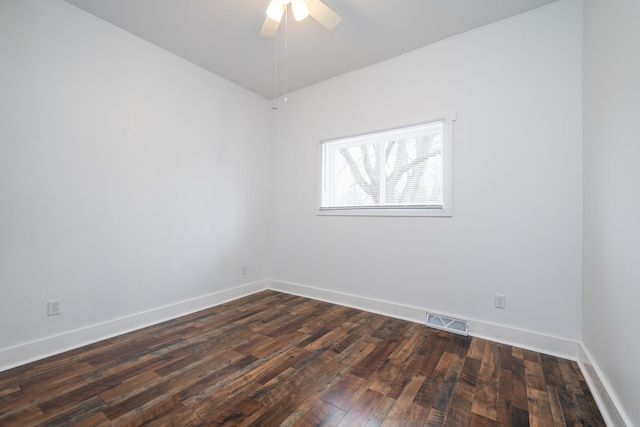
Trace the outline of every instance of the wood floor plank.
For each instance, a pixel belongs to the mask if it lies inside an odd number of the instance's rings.
[[[321,388],[326,384],[322,381],[332,381],[339,382],[339,375],[347,369],[343,366],[336,362],[323,360],[321,357],[315,357],[307,364],[298,369],[292,368],[286,371],[287,375],[278,376],[268,383],[258,388],[252,395],[252,397],[268,407],[275,405],[278,401],[291,394],[292,390],[298,390],[304,388]]]
[[[68,407],[63,413],[44,414],[43,424],[47,426],[65,426],[73,425],[84,419],[91,417],[100,412],[106,410],[106,405],[97,397],[92,397],[77,405]]]
[[[116,386],[121,384],[120,379],[118,378],[105,378],[101,380],[90,384],[84,383],[82,386],[69,391],[65,393],[58,393],[40,404],[40,407],[45,414],[50,414],[59,412],[65,408],[74,405],[81,405],[86,401],[99,394]]]
[[[236,426],[260,411],[264,406],[244,393],[239,393],[223,405],[213,416],[202,419],[193,425],[210,425],[230,427],[231,426]]]
[[[15,426],[34,426],[43,424],[45,417],[45,415],[37,405],[29,405],[31,406],[26,406],[14,411],[5,411],[7,410],[0,411],[0,425]]]
[[[443,386],[445,379],[445,377],[450,368],[458,365],[460,361],[458,357],[451,353],[445,352],[442,356],[432,375],[428,378],[425,381],[418,391],[413,401],[429,409],[434,405],[436,398]],[[447,391],[453,386],[457,380],[457,376],[454,380],[453,378],[454,384],[448,384]]]
[[[429,410],[422,406],[413,402],[415,396],[420,388],[424,383],[426,378],[418,375],[414,375],[398,398],[382,424],[383,427],[401,426],[425,426]]]
[[[401,374],[405,371],[406,365],[392,360],[386,360],[383,364],[372,376],[369,382],[369,388],[383,394],[387,394],[391,391],[391,387],[396,383]]]
[[[540,391],[546,391],[546,383],[543,369],[542,364],[539,358],[533,360],[529,359],[525,359],[524,363],[526,379],[527,389],[534,388]]]
[[[476,413],[471,413],[470,419],[468,427],[498,427],[497,421],[484,417]]]
[[[513,365],[512,360],[512,346],[502,344],[500,351],[500,363],[497,402],[497,421],[500,426],[512,426],[512,416],[511,412],[512,402],[512,369]]]
[[[357,342],[345,350],[333,359],[347,366],[354,366],[358,364],[372,352],[376,349],[379,340],[374,338],[367,339],[364,339]]]
[[[400,342],[397,336],[394,335],[380,341],[378,345],[367,355],[351,370],[351,374],[358,376],[365,379],[369,379],[377,369],[379,369],[392,352],[396,349]]]
[[[511,425],[515,427],[515,426],[520,427],[520,426],[525,427],[529,427],[529,411],[521,409],[516,407],[511,407],[511,414],[512,420]],[[573,427],[578,427],[577,425]]]
[[[500,426],[510,426],[512,422],[511,408],[512,406],[511,402],[512,390],[512,375],[510,370],[501,368],[500,370],[497,400],[496,416],[497,416],[496,420]]]
[[[512,375],[511,400],[512,406],[526,411],[528,405],[526,388],[525,363],[523,359],[516,357],[512,361],[512,366],[511,377]]]
[[[418,349],[428,334],[425,330],[427,328],[412,328],[413,333],[403,339],[398,347],[389,355],[389,359],[393,360],[396,363],[401,364],[405,363],[417,353]]]
[[[471,409],[472,413],[479,415],[483,418],[494,421],[497,421],[497,394],[499,382],[499,360],[500,348],[498,344],[492,343],[487,343],[485,347],[478,378],[478,383],[474,401]]]
[[[234,393],[226,393],[231,396],[242,390],[254,377],[249,377],[244,375],[261,367],[261,360],[249,355],[241,357],[229,364],[217,366],[210,374],[200,374],[196,381],[178,391],[174,394],[177,399],[185,405],[190,407],[203,401],[211,397],[221,394],[220,390],[228,386]]]
[[[462,366],[458,357],[456,357],[453,363],[451,363],[445,377],[442,385],[436,395],[427,421],[429,425],[443,425],[445,417],[450,405],[454,390],[462,371]]]
[[[561,373],[558,362],[556,357],[551,356],[543,354],[540,354],[540,359],[542,364],[545,383],[548,386],[558,387],[563,385],[562,373]]]
[[[8,416],[18,412],[27,410],[30,406],[37,406],[40,411],[44,412],[40,406],[54,399],[59,396],[65,396],[74,391],[82,388],[88,384],[81,377],[77,376],[69,377],[65,375],[56,380],[51,383],[44,382],[42,388],[38,390],[37,385],[33,383],[31,392],[23,395],[17,398],[0,405],[0,421],[3,416]]]
[[[49,400],[54,396],[63,395],[83,387],[88,383],[80,376],[75,376],[65,375],[42,383],[42,387],[38,387],[38,383],[33,383],[28,387],[21,387],[24,396],[15,399],[3,406],[3,412],[13,408],[20,407],[26,404],[39,403]]]
[[[11,402],[24,397],[24,393],[19,385],[12,386],[8,386],[5,390],[0,391],[0,408],[3,404],[8,406]]]
[[[174,397],[169,396],[142,410],[136,410],[132,411],[125,416],[118,417],[118,426],[139,426],[160,418],[169,413],[174,411],[183,406]]]
[[[341,373],[345,369],[339,364],[321,364],[321,360],[315,360],[304,368],[307,370],[306,374],[298,376],[294,375],[286,382],[276,389],[276,393],[265,398],[266,404],[269,408],[263,415],[256,420],[254,425],[258,426],[275,425],[280,425],[293,415],[296,414],[292,421],[296,421],[310,409],[310,403],[317,397],[321,395],[334,384]],[[307,375],[311,375],[319,380],[316,382],[308,380]],[[280,390],[288,390],[288,393],[278,394]],[[291,390],[297,390],[293,394]]]
[[[114,387],[110,388],[99,394],[100,398],[109,406],[112,406],[140,393],[145,389],[164,381],[164,379],[152,370],[144,370],[139,374],[128,378],[118,385]]]
[[[363,425],[363,427],[377,427],[381,426],[384,421],[395,404],[396,400],[389,397],[385,396],[376,407],[370,414],[367,420]]]
[[[0,425],[21,427],[58,425],[101,426],[340,426],[455,426],[605,426],[582,372],[575,362],[485,340],[454,335],[418,324],[320,301],[268,290],[178,318],[0,373]]]
[[[580,381],[582,376],[580,372],[579,368],[575,362],[560,359],[558,362],[568,394],[567,398],[562,404],[563,408],[570,407],[576,408],[573,410],[569,409],[565,411],[568,416],[567,424],[572,425],[580,424],[592,426],[604,426],[604,422],[594,411],[595,403],[590,404],[593,398],[590,392]]]
[[[470,346],[467,355],[468,358],[472,358],[481,361],[484,353],[484,348],[487,342],[487,341],[480,339],[476,338],[472,338]]]
[[[356,333],[351,330],[344,338],[336,342],[335,341],[329,351],[335,355],[336,359],[348,349],[352,348],[362,341],[363,335]]]
[[[547,394],[549,398],[549,402],[553,420],[554,426],[559,427],[566,427],[566,424],[561,405],[558,393],[556,387],[549,385],[547,388]]]
[[[362,393],[364,393],[366,388],[367,382],[366,380],[352,374],[348,374],[336,383],[322,398],[322,400],[346,412],[350,410],[352,406]]]
[[[453,426],[468,426],[472,415],[471,409],[475,394],[476,388],[467,382],[459,380],[453,392],[452,398],[444,421]],[[467,363],[476,359],[468,359],[467,359],[462,369],[464,373]],[[476,360],[476,363],[470,363],[479,366],[479,362]]]
[[[99,412],[76,423],[74,427],[98,427],[109,426],[112,422],[101,412]]]
[[[300,427],[331,427],[336,426],[345,415],[345,412],[327,403],[320,399],[316,399],[307,412],[300,418],[296,421],[295,426]]]
[[[359,397],[356,402],[352,405],[345,416],[340,421],[337,425],[339,427],[348,427],[364,425],[369,419],[370,415],[380,404],[384,397],[384,394],[375,391],[367,388]]]
[[[441,331],[435,333],[435,342],[433,342],[433,346],[427,354],[423,362],[419,367],[417,374],[426,377],[430,377],[435,370],[442,356],[452,339],[452,335]]]
[[[551,408],[547,392],[539,390],[534,387],[528,387],[527,389],[529,401],[529,422],[531,427],[544,427],[549,425],[550,421],[553,420]]]

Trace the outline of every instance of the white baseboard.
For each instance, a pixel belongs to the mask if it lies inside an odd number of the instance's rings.
[[[576,341],[546,335],[538,333],[471,319],[464,319],[469,321],[469,331],[470,335],[505,344],[519,347],[576,361],[578,357],[580,344]],[[279,281],[270,280],[266,283],[268,288],[274,290],[351,307],[418,323],[425,323],[426,312],[431,310],[388,302],[334,291]],[[441,312],[436,310],[437,314],[453,317],[459,316]]]
[[[539,333],[522,329],[518,329],[496,324],[474,320],[470,320],[470,335],[485,339],[542,353],[575,361],[578,360],[580,342],[572,340]]]
[[[159,323],[208,308],[258,292],[266,289],[266,281],[259,281],[212,293],[207,295],[105,322],[85,327],[25,343],[17,346],[0,349],[0,372],[11,368],[38,360],[86,345]]]
[[[583,343],[571,340],[471,319],[467,319],[470,324],[470,335],[567,359],[577,361],[605,421],[607,426],[614,427],[629,427],[633,425],[626,414],[621,408],[619,401],[611,391],[612,389],[609,385]],[[269,289],[360,309],[418,323],[424,324],[426,312],[432,310],[388,302],[329,290],[273,280],[269,280],[266,285]],[[439,314],[452,317],[460,316],[435,311]]]
[[[611,391],[612,389],[593,358],[584,344],[581,344],[578,362],[585,378],[607,425],[613,427],[629,427],[633,425],[626,414],[621,408],[619,401]]]
[[[413,322],[424,324],[426,309],[383,301],[335,291],[279,281],[270,280],[250,283],[189,300],[59,334],[0,350],[0,372],[18,366],[103,340],[208,308],[264,290],[269,289],[360,309]],[[583,344],[570,340],[466,318],[470,324],[470,335],[506,344],[578,361],[581,369],[608,426],[623,427],[632,426],[625,413],[619,409],[620,405],[597,365]],[[458,316],[440,312],[436,313],[454,317]]]
[[[285,282],[269,280],[267,284],[268,289],[309,298],[359,309],[408,321],[420,323],[425,321],[425,311],[418,308],[358,296],[329,290]]]

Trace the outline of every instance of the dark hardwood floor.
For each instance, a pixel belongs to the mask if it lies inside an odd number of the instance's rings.
[[[105,425],[254,426],[596,426],[605,425],[576,362],[475,338],[457,336],[416,324],[350,308],[271,291],[265,291],[226,304],[0,373],[0,426],[64,425],[100,426]]]

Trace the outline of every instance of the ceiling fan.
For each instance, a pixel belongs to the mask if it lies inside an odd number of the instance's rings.
[[[264,37],[272,37],[276,35],[280,23],[287,7],[291,6],[292,11],[295,19],[299,21],[310,15],[326,28],[332,30],[339,24],[342,18],[320,0],[271,0],[266,12],[267,16],[259,34]]]

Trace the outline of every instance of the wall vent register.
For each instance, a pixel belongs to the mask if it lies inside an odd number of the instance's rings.
[[[462,335],[468,336],[469,330],[469,322],[465,320],[457,319],[445,316],[435,314],[431,313],[427,313],[426,321],[426,325],[438,329],[443,330]]]

